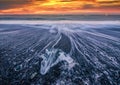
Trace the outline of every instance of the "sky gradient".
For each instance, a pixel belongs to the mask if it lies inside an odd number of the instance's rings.
[[[120,14],[120,0],[0,0],[0,14]]]

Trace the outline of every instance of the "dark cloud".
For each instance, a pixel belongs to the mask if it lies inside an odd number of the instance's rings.
[[[2,10],[7,9],[14,8],[19,7],[19,8],[23,6],[24,5],[30,4],[30,3],[38,1],[39,2],[44,2],[48,0],[0,0],[0,10],[4,9]]]
[[[21,6],[27,4],[31,3],[31,0],[0,0],[0,9],[5,9],[17,7],[23,7]]]

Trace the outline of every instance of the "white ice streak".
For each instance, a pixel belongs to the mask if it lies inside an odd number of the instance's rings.
[[[43,21],[44,22],[38,21],[11,21],[12,22],[6,21],[1,21],[0,23],[3,24],[17,24],[26,28],[16,31],[8,31],[0,30],[0,46],[4,48],[4,46],[10,46],[19,52],[20,51],[22,51],[22,53],[26,53],[30,51],[32,56],[24,59],[24,62],[27,63],[31,60],[38,56],[42,58],[40,73],[44,75],[45,74],[54,66],[60,62],[65,60],[68,64],[68,68],[72,69],[76,63],[74,62],[81,62],[80,58],[84,60],[88,63],[95,68],[101,69],[105,69],[107,66],[110,67],[114,67],[119,68],[120,66],[120,62],[119,64],[120,58],[120,47],[119,49],[120,43],[120,36],[116,34],[120,34],[120,22],[118,21],[69,21],[47,21],[49,22]],[[63,39],[64,39],[63,35],[67,37],[70,43],[70,52],[67,53],[63,51],[59,51],[61,50],[59,47],[59,42]],[[67,41],[62,41],[62,44],[64,44],[68,45]],[[55,45],[56,47],[58,44],[58,48],[55,49]],[[100,32],[100,30],[104,30],[104,32]],[[111,35],[106,33],[111,32]],[[78,56],[73,56],[73,54],[75,54]]]

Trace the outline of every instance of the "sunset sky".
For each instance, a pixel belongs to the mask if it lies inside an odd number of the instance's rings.
[[[120,0],[0,0],[0,14],[120,14]]]

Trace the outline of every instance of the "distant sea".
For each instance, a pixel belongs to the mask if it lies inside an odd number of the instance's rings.
[[[74,20],[87,21],[85,20],[90,21],[92,20],[93,21],[100,21],[109,20],[107,21],[112,20],[112,21],[115,20],[120,20],[120,15],[0,15],[0,20]]]

